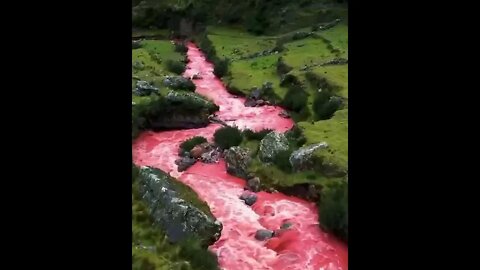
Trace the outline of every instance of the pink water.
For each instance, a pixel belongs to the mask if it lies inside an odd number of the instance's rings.
[[[245,180],[227,174],[223,160],[216,164],[197,163],[184,172],[179,173],[174,162],[178,157],[178,147],[181,142],[193,136],[203,136],[211,140],[215,131],[220,125],[212,124],[204,128],[184,130],[142,133],[133,144],[133,157],[135,164],[152,166],[164,170],[194,189],[197,193],[209,206],[213,214],[223,225],[222,235],[218,241],[209,248],[217,254],[221,268],[227,270],[258,270],[262,269],[283,270],[347,270],[347,246],[321,230],[318,225],[318,216],[315,204],[279,193],[258,192],[258,201],[251,207],[239,199],[245,185]],[[200,74],[202,79],[194,80],[197,92],[212,99],[220,108],[217,116],[228,123],[236,125],[240,128],[249,128],[253,130],[268,128],[283,132],[292,127],[293,121],[277,116],[281,109],[273,106],[253,107],[244,107],[242,98],[235,98],[227,92],[221,81],[214,76],[212,64],[206,61],[202,52],[190,42],[187,54],[190,61],[184,76],[190,77],[194,74]],[[258,241],[253,237],[257,229],[278,229],[285,220],[294,224],[290,231],[266,241]]]

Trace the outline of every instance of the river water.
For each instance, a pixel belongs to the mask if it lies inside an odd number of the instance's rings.
[[[216,164],[206,164],[199,162],[183,172],[177,172],[177,166],[174,162],[178,157],[179,143],[194,136],[204,136],[211,142],[215,130],[222,126],[212,123],[207,127],[195,129],[155,132],[145,131],[133,142],[133,159],[135,164],[141,166],[145,165],[155,167],[169,173],[196,191],[200,198],[208,204],[213,214],[223,225],[222,236],[209,248],[218,255],[220,268],[227,270],[259,270],[263,269],[280,270],[344,270],[348,268],[347,260],[348,250],[346,245],[321,230],[318,225],[318,214],[316,204],[279,193],[258,192],[258,201],[251,207],[238,198],[244,190],[245,180],[227,174],[224,160]],[[283,110],[275,106],[245,107],[243,98],[237,98],[227,92],[223,83],[213,75],[213,65],[206,60],[202,52],[193,43],[189,43],[187,55],[189,60],[184,76],[189,77],[198,73],[202,78],[194,81],[197,92],[213,100],[220,108],[217,117],[231,125],[234,124],[241,129],[248,128],[255,130],[267,128],[282,132],[291,128],[294,124],[292,120],[283,118],[277,115]],[[286,221],[293,223],[293,227],[283,234],[266,241],[259,241],[254,238],[255,230],[262,229],[276,230]]]

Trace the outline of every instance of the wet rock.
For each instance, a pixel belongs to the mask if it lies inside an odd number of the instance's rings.
[[[257,105],[256,100],[255,100],[251,98],[247,98],[244,104],[245,107],[255,107]]]
[[[213,216],[208,210],[201,210],[192,203],[190,203],[191,199],[186,200],[184,196],[183,189],[179,186],[184,185],[160,170],[148,167],[142,167],[140,170],[139,185],[140,183],[140,192],[148,207],[154,222],[164,230],[170,241],[177,242],[192,237],[200,238],[204,243],[209,245],[218,240],[223,226]]]
[[[256,88],[251,92],[249,97],[255,100],[259,99],[260,98],[262,94],[262,90],[257,88]]]
[[[203,153],[205,153],[207,150],[204,146],[200,145],[196,145],[191,149],[190,154],[193,158],[197,159],[201,157]]]
[[[270,230],[262,229],[258,230],[257,230],[255,234],[255,239],[262,241],[265,240],[272,238],[274,236],[274,232]]]
[[[260,189],[260,179],[258,177],[255,177],[248,179],[247,184],[247,189],[252,191],[254,192],[258,192]]]
[[[207,152],[203,153],[200,158],[200,160],[204,163],[217,163],[219,160],[221,156],[221,152],[216,149],[212,149]]]
[[[288,229],[292,227],[293,225],[293,223],[291,222],[287,222],[283,223],[280,227],[280,229]]]
[[[177,166],[177,170],[180,172],[184,171],[194,164],[195,164],[196,160],[196,159],[186,156],[184,157],[182,157],[176,160],[175,163]]]
[[[260,142],[259,153],[259,158],[264,162],[273,162],[274,159],[279,152],[289,150],[289,144],[288,140],[283,133],[279,133],[272,131],[265,136]]]
[[[283,111],[278,114],[278,115],[283,118],[288,118],[286,119],[290,118],[290,114],[286,111]]]
[[[256,201],[257,199],[257,195],[255,193],[249,192],[245,192],[241,194],[240,199],[244,201],[248,206],[252,206]]]
[[[149,82],[145,81],[137,81],[135,90],[135,94],[139,95],[140,96],[148,96],[152,94],[153,93],[157,93],[159,89],[150,84]]]
[[[164,86],[168,87],[172,89],[177,90],[195,91],[196,88],[194,84],[190,79],[180,76],[166,76],[163,82]]]
[[[265,101],[261,99],[260,99],[256,101],[256,106],[261,106],[265,105]]]
[[[236,146],[234,146],[225,151],[225,159],[227,171],[228,173],[241,178],[247,179],[248,173],[248,167],[251,161],[251,158],[249,149]]]
[[[203,79],[203,77],[197,73],[198,74],[194,74],[192,77],[192,79],[196,80],[201,79]]]
[[[313,154],[316,150],[321,149],[326,149],[329,145],[325,142],[321,142],[319,143],[310,145],[302,147],[292,153],[289,159],[290,164],[291,164],[294,171],[300,171],[313,169],[314,165],[315,165],[313,159]]]

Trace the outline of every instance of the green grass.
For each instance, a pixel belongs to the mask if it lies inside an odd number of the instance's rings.
[[[163,76],[168,75],[176,75],[167,69],[167,60],[180,61],[184,59],[184,56],[179,53],[174,51],[175,47],[170,41],[162,40],[144,40],[142,43],[142,48],[132,50],[132,66],[137,62],[141,62],[144,66],[144,70],[137,70],[132,67],[132,86],[133,88],[136,80],[135,78],[148,81],[153,82],[156,87],[160,87],[162,84]]]
[[[161,37],[168,38],[169,34],[169,30],[165,29],[133,29],[132,32],[132,36],[133,38],[144,37],[155,37],[159,36]]]
[[[313,123],[309,122],[299,122],[298,124],[303,130],[304,135],[306,139],[306,145],[308,145],[325,141],[329,144],[328,151],[323,150],[317,151],[314,154],[328,162],[333,163],[344,169],[348,169],[348,109],[344,109],[336,112],[332,119],[319,121]]]
[[[227,58],[234,60],[238,60],[242,56],[246,56],[261,51],[271,49],[275,46],[275,40],[271,38],[255,36],[239,28],[234,28],[218,27],[208,27],[208,37],[215,46],[218,57]]]

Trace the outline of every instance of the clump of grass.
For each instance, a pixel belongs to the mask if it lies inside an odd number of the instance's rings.
[[[266,135],[272,131],[272,129],[264,129],[256,132],[250,129],[245,129],[242,133],[244,137],[248,140],[257,140],[259,141],[263,139]]]
[[[182,154],[185,152],[189,152],[197,145],[207,142],[207,139],[201,136],[196,136],[191,138],[190,138],[180,144],[180,154]]]
[[[324,120],[329,119],[333,116],[335,112],[341,108],[342,102],[341,98],[332,95],[326,91],[323,91],[316,94],[313,104],[312,108],[315,114],[316,120]]]
[[[242,134],[242,133],[237,127],[233,127],[227,126],[228,127],[223,127],[217,130],[214,134],[214,142],[223,149],[227,149],[233,146],[239,146],[243,139]]]
[[[166,62],[167,68],[169,71],[174,73],[180,75],[185,71],[185,64],[181,62],[177,61],[169,60]]]

